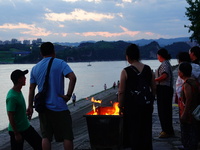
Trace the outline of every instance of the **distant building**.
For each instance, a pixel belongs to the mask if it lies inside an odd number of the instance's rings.
[[[21,41],[17,41],[19,40],[13,38],[12,40],[11,38],[11,44],[21,44]]]
[[[25,45],[30,45],[30,40],[24,40],[23,43]]]
[[[41,43],[40,44],[42,43],[42,39],[41,38],[37,38],[37,43]]]
[[[42,39],[41,38],[37,38],[37,40],[32,40],[32,44],[41,44],[42,43]]]
[[[7,40],[2,43],[4,44],[11,44],[11,41]]]

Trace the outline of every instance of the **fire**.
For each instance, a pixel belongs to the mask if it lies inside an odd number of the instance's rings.
[[[101,105],[102,101],[103,100],[95,100],[93,96],[91,99],[91,102],[98,103],[100,103]]]
[[[119,104],[118,102],[114,102],[113,105],[114,106],[108,107],[101,107],[101,106],[96,108],[94,103],[100,103],[101,105],[102,101],[103,100],[95,100],[92,96],[91,102],[93,102],[93,110],[90,112],[86,114],[89,115],[119,115],[119,109],[118,104]]]
[[[94,104],[93,105],[93,113],[94,111],[93,115],[97,115],[96,108]]]
[[[115,109],[115,111],[113,115],[119,115],[119,112],[120,110],[118,106],[119,104],[119,102],[115,102],[114,104],[113,102],[113,106]]]

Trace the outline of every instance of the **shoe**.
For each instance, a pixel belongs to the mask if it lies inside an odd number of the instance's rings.
[[[173,136],[173,135],[165,133],[167,132],[162,131],[159,136],[159,138],[168,138]]]

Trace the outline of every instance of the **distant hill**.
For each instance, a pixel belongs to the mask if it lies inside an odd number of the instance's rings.
[[[192,45],[188,41],[181,41],[185,39],[179,39],[166,41],[163,39],[159,41],[165,41],[165,45],[167,43],[173,42],[172,44],[168,44],[164,46],[160,45],[157,41],[153,41],[149,43],[144,45],[134,42],[118,41],[112,42],[104,41],[100,41],[96,42],[92,41],[88,42],[76,43],[78,46],[55,43],[56,56],[59,58],[64,60],[68,62],[80,62],[103,61],[108,61],[125,60],[125,53],[126,49],[131,43],[135,43],[139,46],[141,57],[141,59],[157,59],[157,52],[161,47],[167,49],[173,58],[176,58],[177,54],[182,51],[188,52]],[[36,63],[42,59],[40,53],[40,49],[38,45],[30,45],[17,44],[13,45],[0,45],[0,63]],[[176,41],[180,41],[182,42],[174,42]]]
[[[146,45],[154,41],[155,41],[162,47],[173,44],[173,43],[180,42],[188,42],[190,41],[189,37],[179,37],[181,38],[176,38],[166,39],[162,38],[158,39],[148,39],[150,40],[144,39],[132,41],[128,41],[128,42],[138,44],[136,45],[142,46]]]
[[[162,38],[158,39],[143,39],[131,41],[125,41],[125,42],[137,44],[137,45],[142,46],[150,44],[150,43],[155,41],[162,47],[173,44],[173,43],[180,42],[188,42],[189,44],[190,40],[189,37],[180,37],[178,38],[174,38],[166,39]],[[78,46],[82,43],[97,43],[94,41],[81,41],[83,42],[78,43],[80,42],[71,43],[67,42],[61,42],[63,43],[56,42],[57,44],[65,46]],[[115,41],[110,41],[113,42]]]

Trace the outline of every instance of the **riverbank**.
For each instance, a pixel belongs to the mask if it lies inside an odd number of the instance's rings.
[[[117,89],[115,89],[111,88],[111,89],[106,90],[90,96],[86,99],[83,99],[79,101],[77,101],[76,106],[71,105],[70,103],[69,108],[71,112],[73,122],[74,138],[75,136],[74,143],[74,149],[79,150],[89,150],[91,149],[90,144],[90,142],[87,129],[87,125],[84,115],[88,112],[92,110],[92,104],[93,104],[90,100],[92,96],[96,99],[101,99],[103,103],[102,102],[102,106],[107,106],[111,105],[111,101],[117,101],[117,97],[116,95]],[[178,108],[176,104],[173,104],[173,125],[175,132],[175,136],[171,138],[163,139],[158,138],[158,136],[161,130],[160,123],[158,116],[157,109],[157,105],[156,100],[154,104],[153,121],[153,127],[152,131],[153,135],[153,146],[154,150],[177,150],[177,146],[181,145],[180,138],[180,128],[178,112]],[[6,150],[10,149],[9,136],[7,132],[8,131],[4,131],[0,133],[0,150]],[[40,134],[39,123],[38,118],[31,120],[31,124]],[[63,150],[63,146],[62,143],[58,143],[54,142],[52,144],[52,150]],[[177,77],[177,68],[174,68],[173,74],[174,76],[175,81]],[[24,147],[24,150],[31,150],[30,146],[26,143]]]
[[[87,97],[87,98],[77,101],[75,106],[72,105],[74,104],[69,104],[69,109],[71,113],[73,122],[74,136],[75,136],[74,145],[75,149],[79,145],[80,141],[84,139],[85,135],[87,135],[87,129],[85,119],[83,116],[84,115],[88,112],[92,110],[92,104],[94,104],[90,101],[93,96],[95,100],[100,99],[102,100],[102,106],[106,106],[111,105],[110,101],[117,101],[117,95],[116,97],[117,89],[110,88],[110,89],[105,90],[95,94]],[[0,150],[6,150],[10,149],[10,143],[9,136],[6,128],[0,132]],[[40,133],[39,122],[38,116],[30,121],[31,125]],[[60,143],[53,142],[52,146],[53,150],[62,149],[62,144]],[[27,143],[25,143],[24,148],[26,150],[27,150],[31,149]]]

